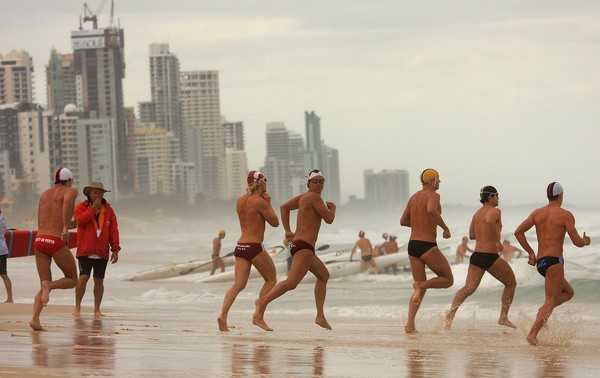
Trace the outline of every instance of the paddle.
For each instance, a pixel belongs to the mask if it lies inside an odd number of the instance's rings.
[[[316,251],[322,251],[327,249],[331,246],[327,244],[326,244],[324,245],[323,245],[317,248]]]
[[[179,275],[184,275],[189,274],[196,270],[209,264],[213,264],[213,260],[206,262],[192,268],[180,272]],[[273,253],[275,255],[281,252],[285,248],[282,246],[274,246],[276,247],[272,247],[265,249],[268,250],[272,250],[279,249],[277,252]],[[216,260],[224,259],[224,258],[233,256],[235,252],[235,251],[231,252],[226,254],[226,255],[218,257]]]

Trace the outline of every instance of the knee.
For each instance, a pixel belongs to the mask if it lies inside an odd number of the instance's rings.
[[[292,281],[288,280],[286,283],[287,290],[293,290],[298,286],[299,282],[297,281]]]
[[[447,278],[447,283],[445,287],[443,288],[448,288],[452,286],[453,286],[454,282],[454,279],[452,275],[448,277]]]

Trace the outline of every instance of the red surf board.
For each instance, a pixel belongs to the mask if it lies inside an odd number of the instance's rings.
[[[6,243],[9,251],[8,258],[18,257],[33,256],[35,253],[33,247],[34,240],[38,230],[8,230],[5,234]],[[77,232],[69,232],[69,236],[67,242],[69,248],[75,248],[77,245]]]

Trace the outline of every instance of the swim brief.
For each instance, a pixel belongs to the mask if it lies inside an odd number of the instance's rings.
[[[293,257],[296,252],[297,252],[301,250],[309,250],[313,252],[314,255],[315,251],[314,246],[313,246],[302,240],[297,239],[299,240],[295,240],[290,243],[290,252]]]
[[[7,261],[8,255],[6,254],[0,256],[0,274],[2,275],[6,275],[7,273]]]
[[[93,276],[95,278],[104,279],[106,270],[108,264],[108,260],[95,258],[91,258],[88,256],[81,256],[77,257],[78,261],[79,271],[79,275],[85,275],[90,276],[93,268],[94,273]]]
[[[250,261],[264,250],[263,244],[259,243],[245,243],[237,245],[234,252],[234,256],[246,259]]]
[[[538,260],[536,265],[538,270],[539,274],[545,277],[547,271],[550,266],[557,264],[564,264],[564,258],[560,257],[550,256],[544,256]]]
[[[492,266],[499,257],[498,253],[473,252],[470,257],[470,264],[478,267],[486,271]]]
[[[372,257],[372,255],[368,255],[364,256],[361,256],[361,258],[363,261],[367,262],[371,261]]]
[[[417,240],[410,240],[408,246],[408,255],[414,257],[419,258],[425,253],[437,246],[437,242],[429,242]]]
[[[57,251],[66,246],[66,244],[63,240],[58,237],[51,235],[43,234],[41,235],[37,235],[34,242],[34,249],[36,252],[40,252],[52,257]]]

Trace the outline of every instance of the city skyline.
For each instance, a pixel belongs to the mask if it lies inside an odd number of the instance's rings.
[[[441,175],[443,203],[475,205],[479,188],[490,183],[501,192],[501,205],[543,204],[545,186],[556,179],[565,187],[565,203],[588,204],[587,194],[600,188],[593,164],[600,156],[595,144],[600,137],[598,101],[600,76],[594,65],[600,53],[596,46],[600,31],[596,21],[600,6],[592,1],[579,1],[569,5],[551,1],[542,9],[532,1],[493,4],[470,2],[455,6],[445,3],[369,5],[353,1],[320,3],[291,1],[284,4],[268,1],[244,2],[179,2],[176,10],[163,2],[147,1],[143,5],[115,1],[115,20],[125,32],[125,106],[134,106],[150,99],[147,53],[149,44],[168,42],[181,63],[181,70],[218,70],[221,78],[221,111],[227,120],[245,122],[249,170],[264,165],[266,123],[283,122],[289,130],[304,134],[304,111],[313,111],[321,117],[322,138],[339,150],[342,202],[352,195],[364,198],[363,170],[407,169],[412,193],[419,188],[418,175],[427,167],[437,168]],[[48,4],[27,0],[10,5],[0,18],[0,54],[23,49],[32,56],[35,69],[35,100],[45,105],[44,70],[53,47],[63,54],[70,51],[69,36],[83,13],[83,2],[75,1]],[[109,17],[109,5],[99,15],[99,27],[106,27]],[[99,2],[89,3],[92,10]]]

